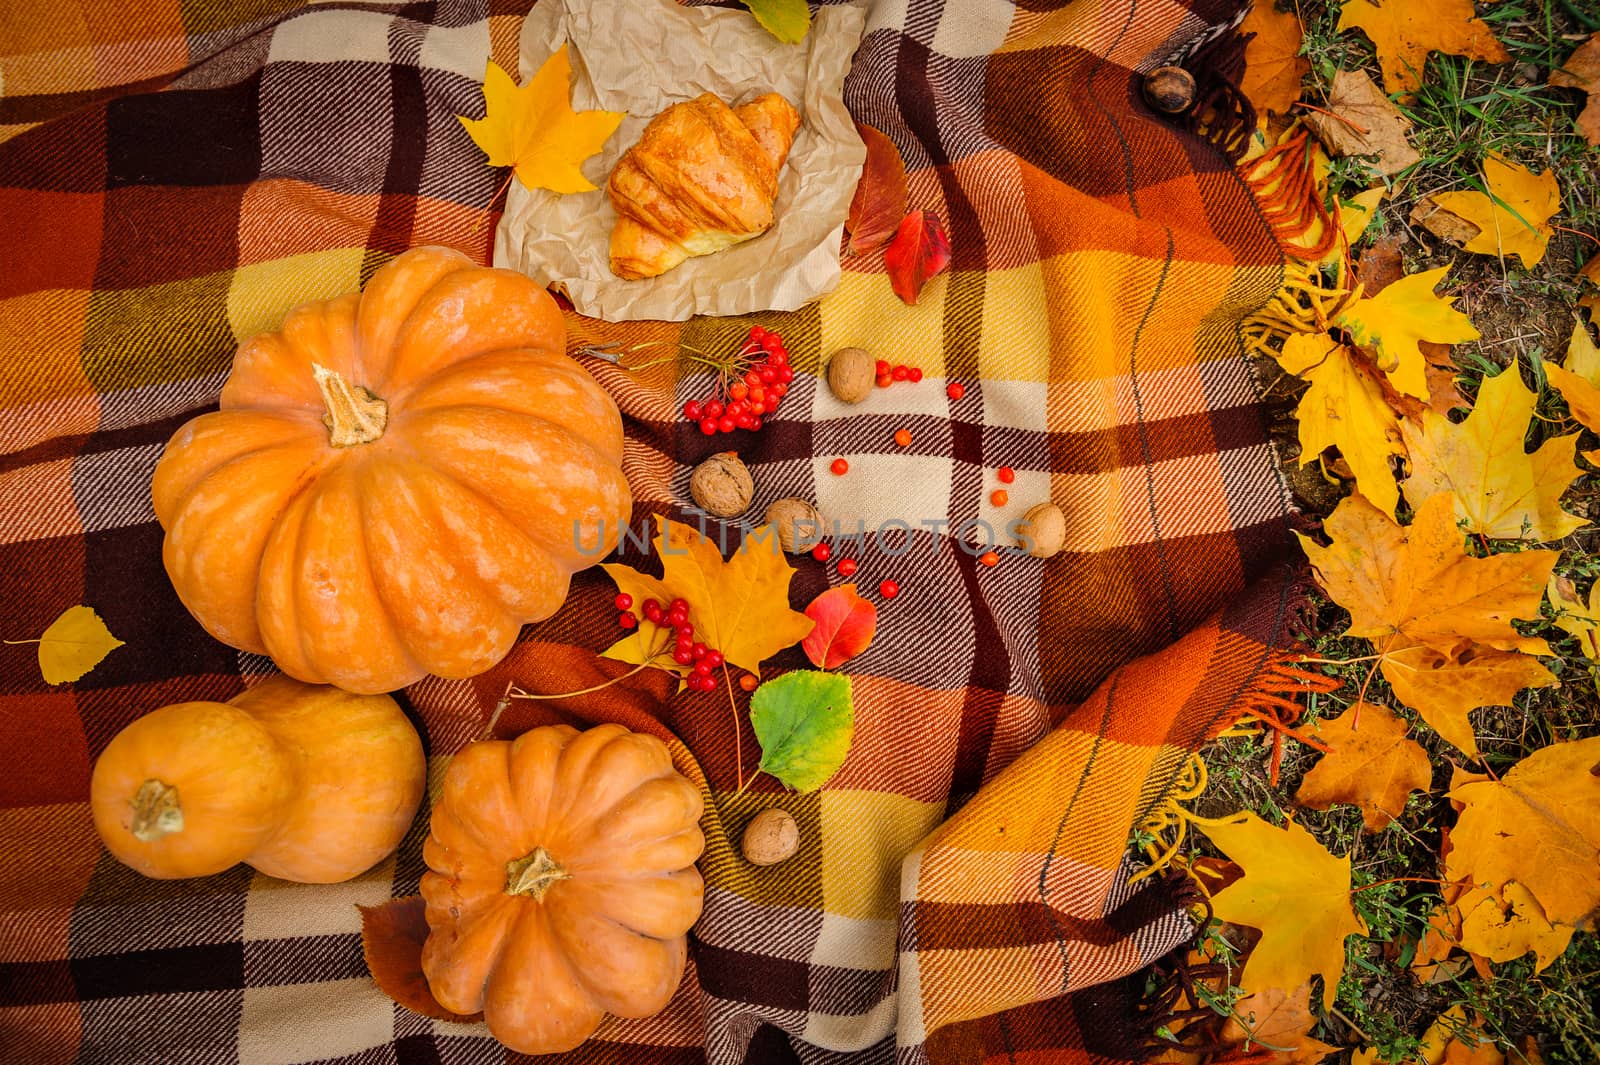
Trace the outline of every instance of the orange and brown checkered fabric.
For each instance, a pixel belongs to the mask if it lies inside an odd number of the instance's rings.
[[[658,1018],[607,1024],[570,1063],[1080,1063],[1135,1059],[1144,1052],[1146,970],[1193,931],[1171,880],[1131,881],[1130,833],[1168,794],[1192,750],[1278,686],[1293,608],[1286,505],[1238,325],[1280,287],[1283,257],[1247,186],[1216,146],[1149,111],[1139,95],[1140,73],[1207,40],[1235,14],[1232,0],[876,0],[844,92],[851,111],[895,140],[910,167],[912,202],[947,220],[956,260],[909,308],[891,294],[880,257],[846,257],[839,289],[798,313],[615,326],[568,316],[572,342],[662,340],[708,350],[735,343],[754,321],[783,333],[797,370],[793,391],[759,433],[706,439],[676,409],[710,387],[689,365],[634,375],[585,357],[625,413],[636,528],[656,513],[683,518],[689,469],[713,451],[736,447],[756,475],[755,514],[774,498],[801,494],[861,541],[834,544],[858,559],[863,589],[892,576],[904,592],[881,606],[878,641],[854,663],[857,734],[848,762],[820,792],[791,796],[766,777],[737,792],[759,752],[722,695],[674,694],[661,677],[507,713],[501,732],[550,720],[617,721],[664,736],[707,796],[706,906],[681,992]],[[144,881],[103,853],[86,807],[90,765],[121,726],[167,701],[228,697],[274,667],[215,642],[182,610],[164,573],[148,482],[164,443],[185,420],[214,406],[236,345],[302,301],[353,289],[405,247],[441,242],[488,261],[498,180],[453,116],[478,114],[485,57],[513,70],[522,0],[398,4],[171,1],[17,9],[0,30],[0,637],[28,639],[74,603],[93,605],[125,643],[80,682],[47,687],[25,643],[0,652],[0,1060],[36,1062],[500,1062],[508,1056],[481,1028],[427,1021],[387,1001],[363,970],[356,906],[416,892],[424,816],[394,858],[343,886],[294,886],[241,869],[193,882]],[[616,636],[610,581],[590,571],[557,618],[530,628],[506,663],[472,682],[425,681],[400,694],[438,765],[475,735],[510,680],[539,691],[574,690],[620,671],[594,656]],[[817,379],[827,353],[852,344],[925,372],[845,409]],[[1046,562],[1004,549],[997,567],[977,562],[991,534],[1048,496],[1067,513],[1066,550]],[[758,871],[737,856],[737,837],[750,815],[777,804],[796,815],[804,846],[791,862]],[[840,579],[833,567],[802,555],[791,593],[797,607]],[[1017,470],[1004,507],[989,500],[1001,464]],[[792,649],[768,671],[806,665]]]

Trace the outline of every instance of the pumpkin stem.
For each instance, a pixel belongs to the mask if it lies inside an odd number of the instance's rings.
[[[572,878],[549,854],[541,845],[524,857],[507,862],[506,894],[528,896],[539,902],[555,882]]]
[[[177,788],[158,779],[152,778],[144,781],[132,801],[133,817],[130,828],[134,837],[142,842],[153,842],[171,834],[180,833],[185,825]]]
[[[323,421],[329,431],[331,444],[336,447],[345,447],[375,441],[384,434],[388,415],[387,403],[361,386],[352,386],[342,375],[313,362],[312,368],[327,411]]]

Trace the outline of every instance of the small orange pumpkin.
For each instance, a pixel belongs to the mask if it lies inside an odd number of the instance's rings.
[[[283,671],[300,679],[368,693],[398,689],[430,673],[456,678],[479,674],[506,656],[523,624],[549,617],[564,601],[572,574],[597,562],[614,547],[632,503],[622,468],[621,415],[611,399],[565,351],[565,329],[554,301],[537,283],[514,271],[482,268],[449,248],[425,247],[408,251],[377,271],[364,291],[302,306],[289,313],[278,333],[256,336],[240,346],[217,411],[191,420],[173,436],[156,468],[152,488],[155,512],[166,533],[163,561],[182,602],[211,634],[234,647],[271,655]]]
[[[200,701],[167,705],[132,722],[114,738],[95,764],[91,781],[91,811],[97,830],[114,857],[146,876],[164,879],[212,875],[244,862],[269,875],[308,884],[350,880],[396,850],[418,809],[426,784],[426,761],[417,733],[393,699],[385,695],[356,695],[275,675],[225,703]]]
[[[421,887],[429,930],[421,965],[437,1001],[460,1015],[483,1012],[491,1034],[513,1050],[532,1055],[570,1050],[585,1041],[607,1013],[622,1017],[648,1017],[665,1007],[682,978],[687,952],[686,933],[702,913],[703,881],[694,864],[704,848],[701,792],[674,770],[664,743],[609,723],[581,733],[568,726],[539,727],[514,740],[473,743],[453,758],[433,811]]]

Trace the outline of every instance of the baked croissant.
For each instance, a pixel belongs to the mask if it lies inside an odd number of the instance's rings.
[[[628,280],[659,276],[691,256],[709,254],[762,233],[771,227],[780,171],[800,121],[797,111],[779,94],[766,94],[734,109],[710,93],[673,106],[655,117],[615,166],[606,188],[618,216],[610,241],[610,263],[613,273]]]

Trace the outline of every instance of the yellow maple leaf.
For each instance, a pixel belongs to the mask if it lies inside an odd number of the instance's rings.
[[[1239,88],[1260,114],[1270,111],[1286,113],[1301,94],[1301,77],[1310,70],[1310,59],[1299,56],[1304,32],[1295,12],[1278,12],[1271,3],[1258,3],[1252,7],[1239,28],[1240,35],[1253,35],[1246,45],[1245,71]]]
[[[1433,289],[1442,282],[1449,268],[1442,267],[1402,277],[1372,297],[1359,299],[1336,315],[1333,323],[1346,329],[1358,346],[1374,350],[1377,363],[1400,393],[1427,401],[1430,395],[1427,378],[1427,359],[1419,344],[1423,341],[1450,344],[1477,339],[1480,335],[1467,316],[1453,307],[1453,297],[1436,296]]]
[[[795,572],[777,542],[775,526],[767,526],[748,536],[726,562],[715,540],[696,529],[658,516],[658,531],[654,541],[664,572],[660,580],[621,564],[605,563],[602,567],[641,609],[645,600],[653,599],[665,606],[677,597],[690,603],[689,618],[698,641],[721,652],[728,664],[758,674],[763,660],[805,639],[815,624],[810,617],[789,608],[788,587]],[[603,656],[638,665],[672,649],[671,631],[642,619],[636,631],[607,650]],[[690,669],[667,658],[661,667],[680,674]]]
[[[1523,886],[1539,904],[1550,923],[1571,926],[1591,916],[1600,906],[1600,775],[1593,771],[1600,762],[1600,736],[1550,745],[1529,755],[1497,780],[1472,781],[1452,788],[1449,795],[1463,805],[1444,862],[1444,877],[1499,891],[1513,881]]]
[[[601,150],[626,114],[599,110],[574,112],[570,103],[570,63],[565,44],[548,59],[526,85],[518,88],[508,74],[492,61],[488,61],[483,89],[486,117],[480,120],[457,116],[471,137],[487,153],[489,166],[512,166],[518,178],[528,189],[543,188],[559,193],[593,191],[597,187],[581,174],[580,164]]]
[[[1359,490],[1387,514],[1393,515],[1399,500],[1399,491],[1389,457],[1405,455],[1396,413],[1384,398],[1382,386],[1366,369],[1366,361],[1325,334],[1291,333],[1277,357],[1281,367],[1307,381],[1310,386],[1301,398],[1296,411],[1302,466],[1316,461],[1325,449],[1336,446],[1352,470]]]
[[[1513,960],[1533,950],[1536,958],[1535,972],[1542,971],[1566,950],[1574,932],[1573,926],[1551,924],[1535,897],[1521,884],[1512,880],[1499,892],[1484,888],[1473,888],[1456,903],[1461,916],[1460,946],[1471,953],[1497,963]]]
[[[1436,51],[1497,63],[1510,62],[1511,56],[1486,24],[1476,18],[1472,0],[1386,0],[1380,6],[1367,0],[1348,0],[1341,9],[1337,32],[1359,28],[1375,45],[1387,93],[1411,92],[1420,86],[1428,53]]]
[[[1515,254],[1528,269],[1541,262],[1554,229],[1548,222],[1561,208],[1560,190],[1553,168],[1537,174],[1494,153],[1489,153],[1484,160],[1484,178],[1488,193],[1472,190],[1437,193],[1426,198],[1435,206],[1476,226],[1479,232],[1462,245],[1465,251],[1500,256]]]
[[[1544,367],[1547,381],[1561,393],[1573,418],[1592,432],[1600,432],[1600,346],[1596,345],[1583,322],[1579,320],[1574,323],[1564,365],[1545,362]]]
[[[1334,211],[1340,228],[1341,238],[1322,260],[1320,265],[1344,264],[1351,249],[1361,240],[1376,213],[1378,206],[1388,191],[1382,185],[1362,191],[1349,199],[1336,201]]]
[[[1465,420],[1457,424],[1431,410],[1420,411],[1420,423],[1408,420],[1400,425],[1412,472],[1402,485],[1412,506],[1440,492],[1450,492],[1467,531],[1495,538],[1555,542],[1588,523],[1560,508],[1559,499],[1582,472],[1574,462],[1578,433],[1546,440],[1531,456],[1525,451],[1524,442],[1537,400],[1514,367],[1482,382],[1474,408]]]
[[[1470,640],[1499,649],[1550,654],[1546,641],[1521,635],[1511,624],[1513,619],[1537,619],[1544,587],[1559,552],[1533,550],[1475,558],[1464,551],[1465,534],[1456,525],[1453,497],[1441,493],[1420,504],[1411,527],[1400,527],[1358,494],[1345,498],[1323,524],[1332,542],[1327,548],[1300,534],[1300,540],[1323,589],[1352,615],[1349,634],[1389,643],[1419,642],[1448,655]]]
[[[1302,827],[1292,822],[1280,830],[1249,811],[1243,811],[1218,821],[1196,819],[1195,824],[1230,858],[1244,868],[1243,878],[1212,896],[1213,910],[1221,919],[1261,930],[1262,938],[1247,958],[1239,984],[1253,992],[1305,986],[1316,973],[1324,976],[1323,1008],[1330,1003],[1345,966],[1344,938],[1351,933],[1366,933],[1366,925],[1350,906],[1350,857],[1335,858]]]
[[[1596,593],[1600,591],[1600,581],[1591,587],[1587,604],[1579,597],[1575,584],[1568,578],[1552,574],[1547,589],[1547,596],[1556,613],[1554,624],[1578,640],[1582,652],[1592,663],[1600,661],[1600,602],[1596,602]]]
[[[1412,791],[1429,789],[1432,771],[1426,750],[1408,737],[1406,723],[1385,706],[1357,702],[1336,718],[1317,722],[1315,736],[1331,748],[1305,775],[1294,797],[1312,809],[1325,810],[1337,802],[1359,805],[1367,832],[1378,832],[1401,814]]]
[[[1479,754],[1469,712],[1480,707],[1510,705],[1517,693],[1529,687],[1559,687],[1559,680],[1531,654],[1502,650],[1466,641],[1446,654],[1419,643],[1396,641],[1381,657],[1381,671],[1399,701],[1416,711],[1437,734],[1474,758]]]
[[[93,669],[114,649],[124,645],[123,641],[114,637],[96,611],[86,605],[76,605],[67,609],[50,624],[38,639],[4,640],[6,644],[16,645],[34,643],[38,644],[37,657],[42,677],[47,684],[56,685],[79,679]]]

